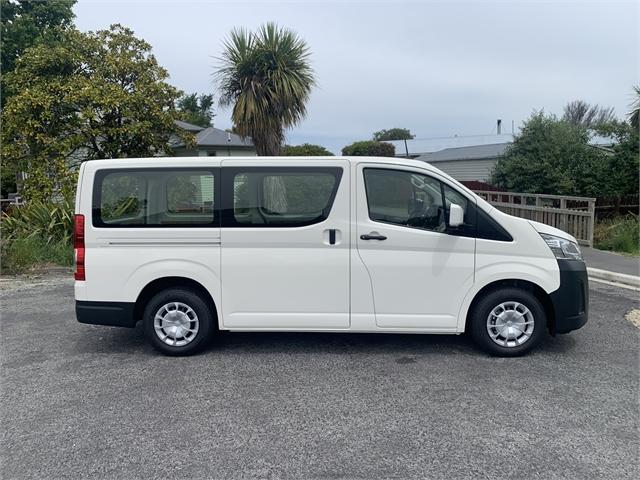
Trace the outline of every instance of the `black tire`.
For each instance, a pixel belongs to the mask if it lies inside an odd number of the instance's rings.
[[[214,331],[214,313],[206,300],[197,292],[187,288],[170,288],[155,294],[146,305],[143,316],[143,324],[146,337],[155,349],[166,355],[175,356],[184,356],[193,354],[199,351],[208,344]],[[176,302],[190,307],[197,316],[198,328],[196,333],[189,337],[189,342],[182,346],[171,345],[163,341],[156,332],[154,325],[155,316],[164,305],[170,304]],[[166,333],[161,331],[163,335]]]
[[[469,319],[469,326],[472,337],[479,347],[493,355],[505,357],[520,356],[534,348],[546,336],[547,320],[544,308],[536,297],[528,291],[516,288],[502,288],[489,293],[476,303]],[[517,345],[515,339],[511,339],[511,335],[504,335],[510,340],[506,342],[508,346],[500,345],[491,338],[487,324],[489,316],[495,308],[504,303],[515,302],[526,307],[530,312],[533,318],[533,330],[526,339],[524,334],[517,333],[519,340],[523,340],[522,344]],[[504,343],[506,338],[497,334],[499,328],[491,328],[492,332],[496,334],[497,340]],[[496,323],[499,319],[494,315],[491,321]],[[526,326],[519,326],[518,330],[522,328],[529,328]]]

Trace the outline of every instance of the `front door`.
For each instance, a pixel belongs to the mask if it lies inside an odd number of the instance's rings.
[[[256,159],[254,164],[236,160],[222,160],[222,187],[221,270],[223,327],[235,329],[340,329],[349,327],[349,275],[350,203],[349,162],[342,160],[304,160],[304,168],[287,160],[269,162],[271,166],[264,166],[265,159]]]
[[[472,201],[450,186],[418,169],[371,164],[359,164],[357,170],[357,246],[359,254],[369,273],[373,291],[376,326],[384,328],[455,331],[460,307],[474,280],[475,237],[448,228],[447,218],[449,206],[453,202],[464,208],[466,222],[474,209],[470,207]]]

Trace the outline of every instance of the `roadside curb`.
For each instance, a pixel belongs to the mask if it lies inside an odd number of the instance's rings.
[[[610,282],[618,283],[629,287],[640,288],[640,276],[630,275],[604,270],[593,268],[587,267],[588,277],[598,280],[602,280]]]

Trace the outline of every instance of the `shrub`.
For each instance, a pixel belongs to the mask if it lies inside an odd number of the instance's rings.
[[[391,157],[395,156],[395,146],[387,142],[369,141],[360,141],[344,147],[342,150],[342,154],[346,156],[368,156]]]
[[[20,273],[34,266],[44,264],[54,264],[58,265],[69,266],[73,264],[73,248],[70,242],[60,240],[50,243],[48,243],[38,236],[18,238],[8,241],[3,239],[1,249],[2,264],[1,266],[3,274],[10,273]]]
[[[616,251],[636,255],[640,255],[640,224],[638,215],[630,214],[610,219],[606,219],[596,223],[594,231],[594,246],[599,249]]]
[[[60,265],[71,265],[73,260],[73,251],[71,239],[73,224],[73,205],[69,202],[63,202],[58,204],[33,201],[21,206],[15,207],[7,214],[2,214],[1,227],[2,231],[1,252],[3,273],[19,273],[35,265],[45,263],[52,263]]]
[[[15,207],[7,214],[3,214],[1,223],[3,239],[10,241],[22,238],[28,238],[37,237],[42,239],[46,244],[55,243],[60,241],[70,243],[72,234],[74,209],[72,203],[66,201],[59,203],[32,201],[24,205]]]
[[[295,146],[289,145],[284,146],[282,154],[286,156],[333,156],[333,154],[325,148],[319,145],[304,143],[305,144]]]

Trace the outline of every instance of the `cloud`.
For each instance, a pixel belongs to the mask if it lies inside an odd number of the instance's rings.
[[[103,28],[116,21],[125,24],[152,44],[158,60],[169,70],[173,84],[185,91],[212,92],[211,75],[223,39],[234,26],[254,27],[272,20],[297,31],[310,44],[319,85],[310,99],[308,119],[287,134],[291,143],[318,142],[337,152],[347,142],[370,137],[373,131],[396,126],[410,128],[419,138],[490,133],[499,117],[509,129],[512,119],[519,125],[535,108],[560,113],[564,104],[576,98],[614,107],[619,117],[627,113],[632,85],[638,83],[637,2],[566,3],[556,2],[255,2],[153,1],[101,2],[82,0],[75,7],[77,25],[83,30]],[[228,111],[217,111],[216,124],[224,128],[230,124]]]

